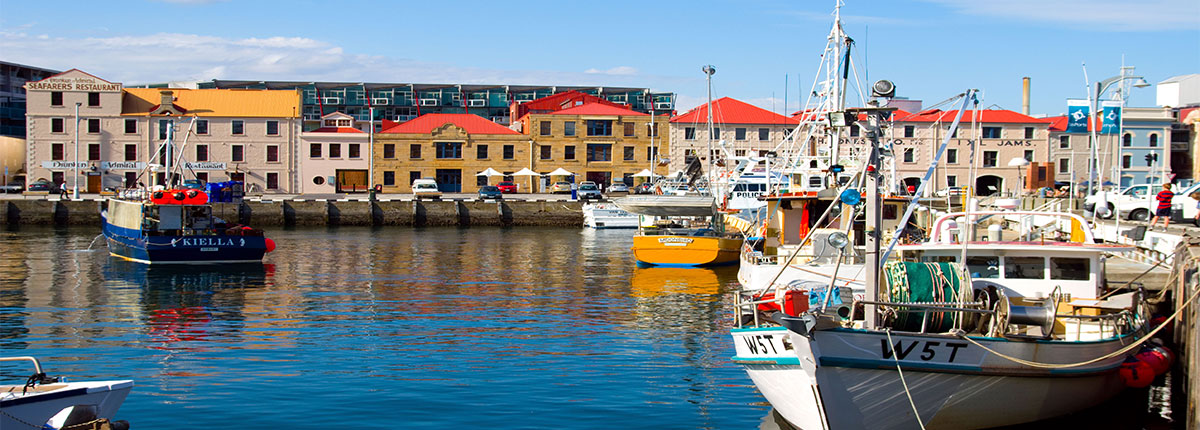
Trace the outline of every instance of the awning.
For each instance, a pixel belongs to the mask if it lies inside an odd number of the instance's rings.
[[[541,174],[539,174],[527,168],[522,168],[522,169],[512,174],[512,176],[541,176]]]
[[[575,174],[564,169],[560,167],[553,171],[547,174],[549,176],[571,176],[575,175]]]
[[[643,170],[637,173],[632,175],[632,177],[651,177],[655,176],[654,174],[647,169],[643,169]]]
[[[493,169],[489,167],[483,171],[475,175],[476,176],[485,176],[489,177],[496,176],[504,176],[504,174]]]

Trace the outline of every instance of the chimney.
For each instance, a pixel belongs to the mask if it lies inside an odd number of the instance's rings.
[[[1022,114],[1026,115],[1030,115],[1030,77],[1023,77],[1023,93],[1022,110]]]
[[[175,110],[173,106],[173,92],[169,90],[160,91],[161,97],[159,111],[166,110]]]

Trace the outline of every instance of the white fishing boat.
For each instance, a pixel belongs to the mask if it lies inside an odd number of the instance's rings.
[[[585,226],[596,229],[603,229],[626,228],[633,229],[638,227],[638,216],[622,209],[614,203],[585,203],[582,207]]]
[[[66,382],[64,379],[46,376],[37,358],[24,356],[20,357],[0,357],[0,362],[32,362],[33,374],[21,384],[0,384],[0,429],[61,429],[73,426],[77,428],[101,428],[98,424],[107,422],[111,429],[129,429],[126,421],[111,421],[133,386],[132,380]]]
[[[1119,369],[1147,337],[1146,315],[1139,292],[1105,292],[1102,253],[1126,250],[1124,246],[1097,244],[1085,220],[1070,213],[952,213],[938,218],[928,242],[896,247],[901,259],[887,262],[889,250],[881,249],[883,234],[864,234],[863,297],[855,297],[836,284],[789,283],[782,270],[768,295],[743,290],[735,303],[737,328],[730,331],[737,351],[733,361],[743,365],[756,386],[786,421],[801,429],[873,428],[975,429],[1025,423],[1076,412],[1106,401],[1126,386]],[[880,128],[886,109],[861,109],[871,151],[865,186],[865,232],[882,232]],[[824,242],[835,250],[847,249],[849,241],[843,232],[829,234]],[[835,204],[853,211],[857,199],[842,198]],[[988,240],[978,240],[984,225]],[[903,226],[912,210],[899,217]],[[840,267],[830,275],[841,277]]]

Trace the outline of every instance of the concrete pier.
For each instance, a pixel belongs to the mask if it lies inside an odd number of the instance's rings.
[[[1186,415],[1184,428],[1195,429],[1200,428],[1200,304],[1193,302],[1180,314],[1174,325],[1174,340],[1178,363],[1176,369],[1182,371],[1183,393],[1188,393],[1185,406]],[[1188,236],[1178,245],[1173,272],[1178,275],[1169,287],[1173,290],[1174,310],[1185,306],[1186,302],[1200,287],[1200,238]]]

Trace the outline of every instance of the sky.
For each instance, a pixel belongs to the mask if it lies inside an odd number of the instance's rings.
[[[387,1],[231,0],[56,1],[51,6],[27,0],[0,0],[0,60],[56,70],[78,69],[123,85],[214,79],[647,87],[676,94],[679,113],[706,102],[704,64],[714,65],[713,98],[732,97],[784,114],[801,108],[799,93],[810,93],[830,28],[835,0],[562,1]],[[981,107],[1021,111],[1022,77],[1031,77],[1031,113],[1035,116],[1064,114],[1068,98],[1087,98],[1091,82],[1118,75],[1123,62],[1153,85],[1177,75],[1200,73],[1200,1],[1192,0],[848,0],[841,11],[845,30],[856,44],[852,57],[863,88],[879,78],[894,81],[899,96],[923,101],[926,108],[970,88],[982,90]],[[1155,87],[1132,89],[1127,106],[1155,107]]]

